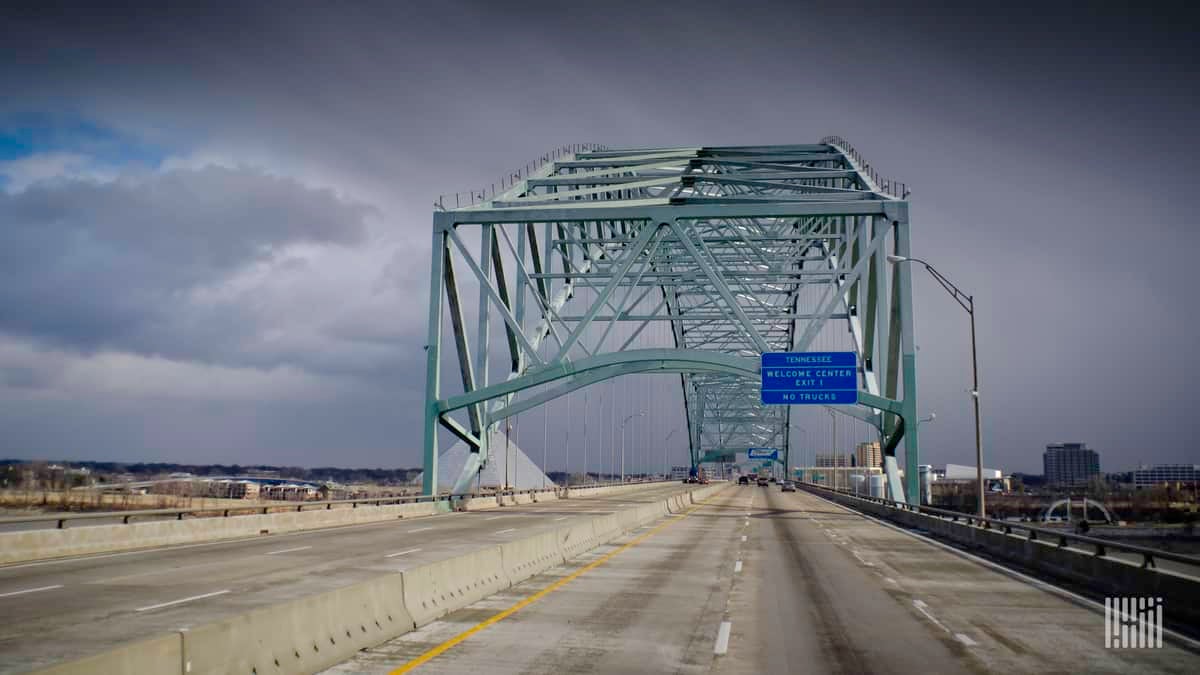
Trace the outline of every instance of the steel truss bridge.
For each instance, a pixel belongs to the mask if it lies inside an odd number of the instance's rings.
[[[726,458],[750,447],[779,446],[787,457],[793,407],[760,404],[760,353],[835,347],[859,354],[859,405],[835,408],[878,431],[890,495],[917,502],[916,370],[909,265],[888,265],[887,255],[910,256],[908,194],[903,185],[882,179],[843,138],[829,137],[816,144],[756,146],[609,149],[596,146],[561,148],[494,187],[434,207],[424,437],[424,492],[436,492],[440,426],[467,443],[472,452],[455,489],[461,491],[488,456],[488,439],[505,419],[592,384],[634,373],[678,374],[692,464]],[[896,453],[904,444],[905,480],[901,487]],[[453,381],[443,381],[442,370],[458,369]],[[652,333],[665,337],[652,345],[644,337]]]

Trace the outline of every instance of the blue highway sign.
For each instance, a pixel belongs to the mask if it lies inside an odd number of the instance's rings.
[[[763,404],[776,405],[814,404],[819,405],[848,405],[857,403],[858,384],[856,352],[815,352],[793,353],[779,352],[761,354],[761,400]]]
[[[748,448],[748,459],[767,459],[774,460],[778,459],[778,450],[775,448]]]

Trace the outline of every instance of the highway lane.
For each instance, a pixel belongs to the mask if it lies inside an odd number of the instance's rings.
[[[416,669],[421,673],[540,673],[544,674],[704,672],[711,663],[713,646],[733,578],[737,546],[751,495],[730,486],[684,516],[669,516],[611,544],[599,547],[561,566],[375,648],[363,651],[354,659],[327,671],[326,675],[389,672],[539,592],[547,592],[542,598],[472,636]]]
[[[0,566],[0,673],[19,672],[100,651],[123,642],[216,620],[287,599],[340,587],[387,573],[443,559],[493,544],[570,524],[571,519],[609,513],[622,507],[659,500],[693,486],[671,483],[612,497],[583,497],[467,513],[458,513],[248,539]]]
[[[781,493],[777,487],[732,486],[682,519],[672,518],[399,638],[328,671],[333,674],[388,672],[432,655],[412,671],[419,673],[748,673],[1196,672],[1200,655],[1169,641],[1163,649],[1105,650],[1103,612],[1039,583],[1032,583],[806,493]]]

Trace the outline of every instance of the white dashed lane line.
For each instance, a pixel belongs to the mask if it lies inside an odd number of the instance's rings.
[[[420,528],[417,528],[412,530],[408,530],[407,533],[411,534],[434,529],[434,527],[424,527]]]
[[[310,549],[313,547],[311,546],[301,546],[303,547],[298,547],[280,550],[269,552],[264,555],[274,555],[293,552]]]
[[[152,610],[180,604],[206,598],[227,594],[231,591],[227,589],[219,591],[166,602],[144,607],[138,608],[134,611],[140,612]]]
[[[714,654],[719,655],[723,655],[727,653],[731,629],[731,622],[727,621],[723,621],[720,625],[714,648]]]
[[[923,601],[919,599],[913,599],[913,605],[933,623],[949,634],[951,631],[935,617],[933,615],[928,609],[928,605]]]
[[[516,531],[516,528],[510,528],[496,532],[496,534],[503,534],[510,533]]]
[[[418,548],[410,549],[386,555],[385,558],[390,558],[409,554],[421,551],[422,549]]]
[[[28,589],[4,593],[0,593],[0,598],[21,595],[38,592],[62,588],[64,585],[50,585],[52,586],[47,586]]]

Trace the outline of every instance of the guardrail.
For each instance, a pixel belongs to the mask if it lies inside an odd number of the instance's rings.
[[[853,159],[859,170],[868,176],[880,191],[900,199],[907,199],[911,193],[905,183],[881,176],[848,141],[839,136],[827,136],[821,140],[821,143],[835,146],[845,154]]]
[[[67,520],[121,519],[122,524],[129,524],[132,519],[162,516],[174,516],[178,520],[183,520],[186,515],[222,513],[220,516],[211,515],[207,517],[232,517],[239,515],[265,514],[275,512],[317,510],[322,507],[331,510],[336,505],[349,505],[352,509],[364,504],[373,506],[429,502],[454,501],[483,497],[494,497],[553,493],[560,496],[575,490],[634,485],[645,485],[677,482],[673,480],[648,480],[624,482],[589,483],[542,489],[485,491],[459,494],[415,495],[354,499],[293,502],[270,504],[255,503],[244,506],[201,507],[177,509],[151,509],[81,513],[70,513],[9,517],[0,518],[0,527],[11,524],[45,522],[56,522],[56,529],[66,529]]]
[[[1030,541],[1055,542],[1059,548],[1067,548],[1075,545],[1092,549],[1092,555],[1099,557],[1109,556],[1110,552],[1122,553],[1142,557],[1142,569],[1156,569],[1155,560],[1166,560],[1187,566],[1200,577],[1200,558],[1146,547],[1128,544],[1011,521],[999,520],[922,505],[916,505],[855,493],[848,490],[804,482],[797,484],[806,488],[833,493],[849,498],[875,503],[892,509],[918,513],[968,525],[984,530],[1002,532],[1007,535],[1022,536]]]
[[[546,164],[577,153],[608,149],[607,146],[592,143],[566,145],[552,150],[501,177],[499,181],[494,182],[480,189],[450,194],[439,195],[433,206],[442,211],[452,208],[458,208],[480,204],[496,197],[498,184],[501,193],[523,180],[528,179],[530,175]],[[453,206],[446,205],[452,198]]]

